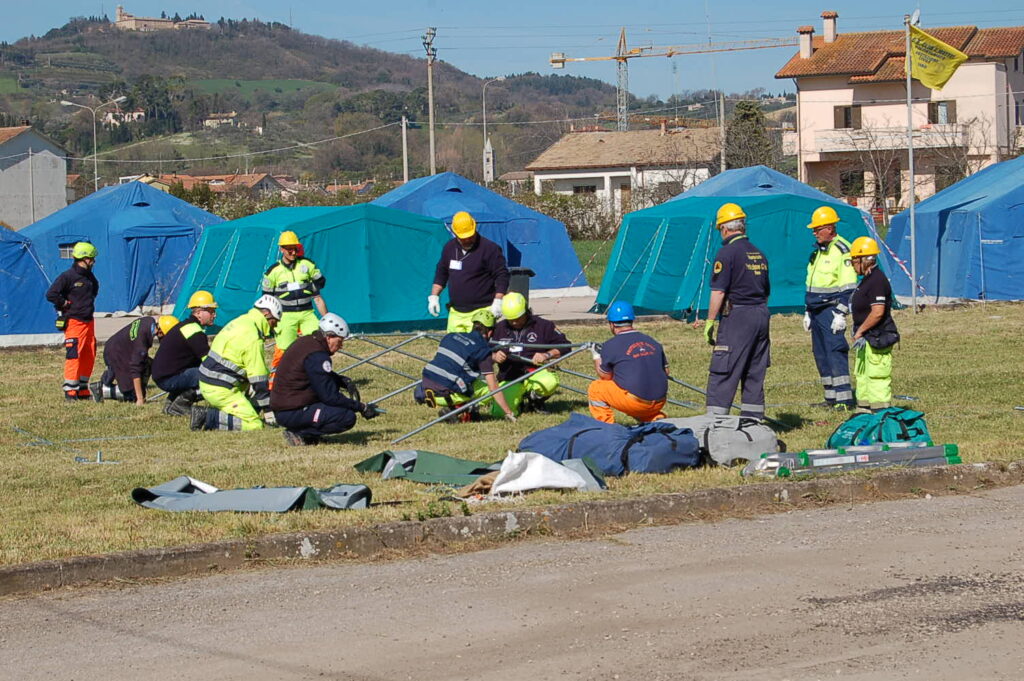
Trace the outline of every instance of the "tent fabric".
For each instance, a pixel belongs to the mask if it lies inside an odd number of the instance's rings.
[[[446,173],[415,179],[376,199],[374,204],[437,218],[450,226],[454,214],[465,210],[473,216],[482,235],[501,246],[509,266],[531,268],[535,274],[530,283],[532,295],[592,295],[563,223],[508,199],[455,173]],[[446,231],[446,238],[452,235]]]
[[[0,347],[55,343],[61,338],[54,325],[56,315],[52,307],[44,298],[49,284],[30,240],[18,233],[0,227]]]
[[[738,192],[732,194],[715,192],[713,186],[695,194],[693,189],[661,205],[627,214],[622,221],[593,312],[602,312],[615,300],[630,301],[638,312],[685,317],[707,309],[710,296],[709,283],[712,265],[721,242],[715,223],[716,212],[723,203],[734,202],[742,206],[747,215],[747,233],[753,243],[765,253],[770,265],[771,293],[768,303],[773,313],[804,310],[806,267],[814,242],[813,235],[806,226],[814,209],[822,205],[832,205],[840,217],[839,234],[849,240],[870,234],[863,211],[808,187],[774,171],[762,167],[727,171],[699,185],[695,190],[713,182],[724,191]]]
[[[977,300],[1024,300],[1024,208],[1024,156],[987,167],[923,201],[916,206],[916,247],[919,302],[941,303],[964,299]],[[906,268],[910,268],[911,255],[909,211],[904,211],[893,217],[886,242]],[[908,276],[891,277],[894,294],[903,301],[911,297],[911,284]]]
[[[371,502],[372,496],[371,490],[364,485],[339,484],[325,489],[317,489],[310,487],[258,487],[243,489],[221,490],[209,484],[187,476],[181,476],[170,481],[151,488],[135,488],[131,494],[133,501],[147,508],[176,512],[190,511],[283,512],[298,510],[314,510],[322,508],[341,510],[367,508]]]
[[[438,453],[421,450],[402,450],[394,451],[386,450],[358,463],[353,468],[362,473],[380,472],[382,479],[403,479],[426,484],[443,484],[455,486],[462,486],[471,484],[482,475],[500,470],[501,462],[489,464],[477,461],[459,459]]]
[[[353,330],[367,332],[398,331],[443,327],[445,320],[429,316],[426,305],[436,262],[423,254],[437,254],[447,239],[441,221],[369,204],[339,207],[283,207],[208,227],[200,239],[178,298],[176,313],[179,318],[186,314],[186,302],[193,291],[203,289],[212,292],[219,305],[218,321],[222,324],[247,311],[260,294],[263,273],[280,257],[277,241],[282,230],[293,230],[302,242],[307,257],[315,262],[327,280],[322,294],[329,310],[342,316]]]
[[[126,184],[106,187],[19,231],[32,240],[48,277],[52,279],[70,266],[72,260],[60,257],[60,247],[88,240],[100,251],[93,271],[100,282],[100,293],[96,302],[97,312],[131,311],[140,306],[154,307],[172,304],[176,298],[197,241],[206,226],[223,222],[221,218],[141,182],[136,181]]]

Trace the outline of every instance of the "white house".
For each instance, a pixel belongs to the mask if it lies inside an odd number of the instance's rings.
[[[0,128],[0,221],[14,229],[20,229],[67,206],[67,151],[29,126]]]

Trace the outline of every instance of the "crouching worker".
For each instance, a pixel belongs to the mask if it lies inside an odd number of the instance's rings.
[[[661,345],[652,338],[634,329],[635,314],[630,303],[616,300],[608,309],[607,317],[613,337],[592,353],[599,378],[589,384],[588,393],[590,413],[596,420],[614,424],[614,409],[643,423],[663,419],[668,387],[668,363]]]
[[[544,364],[561,356],[563,349],[547,346],[568,345],[569,341],[554,323],[536,315],[528,308],[526,299],[521,293],[511,292],[502,299],[502,312],[504,319],[497,323],[491,341],[498,346],[493,358],[499,365],[498,380],[500,384],[517,379],[525,374],[530,374],[523,382],[522,410],[540,410],[542,405],[559,387],[558,375],[553,371],[543,368]]]
[[[487,308],[474,311],[471,317],[472,331],[449,333],[441,340],[436,356],[424,367],[422,383],[416,390],[416,402],[433,407],[440,407],[439,416],[445,416],[463,404],[499,388],[499,384],[494,371],[494,360],[489,342],[495,326],[494,315]],[[493,399],[483,401],[478,406],[489,408],[491,415],[515,422],[516,418],[510,403],[518,405],[523,393],[522,383],[518,383],[501,392],[495,394]],[[479,419],[479,412],[475,409],[469,409],[456,417],[461,423]]]
[[[217,303],[208,291],[199,290],[192,294],[188,302],[191,315],[166,332],[154,357],[152,371],[154,381],[160,389],[167,392],[167,399],[163,413],[170,415],[188,415],[192,405],[200,399],[199,386],[199,366],[209,351],[209,341],[203,329],[212,325],[216,320]]]
[[[178,323],[177,318],[164,314],[157,319],[149,316],[136,319],[113,335],[104,346],[103,357],[106,368],[100,380],[90,385],[93,400],[97,402],[110,399],[144,405],[146,388],[151,372],[151,360],[148,353],[153,344]]]
[[[322,435],[346,432],[355,425],[357,412],[367,419],[375,418],[380,413],[374,405],[360,402],[358,390],[350,379],[332,371],[331,357],[342,348],[344,341],[349,335],[348,325],[341,317],[333,313],[327,313],[319,321],[319,328],[310,335],[300,337],[285,351],[277,368],[275,384],[271,394],[270,406],[278,424],[285,428],[284,439],[288,445],[296,446],[317,444]],[[346,390],[351,397],[341,394],[340,389]]]
[[[264,423],[259,413],[270,409],[269,371],[263,347],[282,315],[282,306],[278,298],[264,294],[255,303],[252,309],[228,323],[214,339],[208,354],[200,366],[200,393],[210,407],[192,405],[189,425],[192,430],[213,430],[246,431],[263,429]]]

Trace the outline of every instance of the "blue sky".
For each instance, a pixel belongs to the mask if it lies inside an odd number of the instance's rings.
[[[908,0],[904,6],[885,0],[834,1],[694,0],[648,0],[638,3],[603,0],[509,0],[392,0],[388,2],[339,2],[335,0],[238,0],[203,2],[195,0],[123,0],[127,11],[143,17],[197,11],[209,19],[254,17],[288,23],[303,31],[417,56],[423,55],[420,37],[425,27],[436,26],[438,57],[474,75],[489,76],[534,71],[551,74],[550,53],[563,51],[568,57],[614,55],[620,26],[626,27],[629,46],[691,45],[711,41],[735,41],[794,36],[797,25],[810,24],[821,30],[821,10],[839,11],[839,32],[901,28],[903,13],[922,8],[922,27],[967,24],[982,26],[1024,25],[1024,3],[1019,0]],[[630,68],[630,92],[641,97],[653,94],[663,97],[682,90],[720,87],[731,92],[763,87],[773,91],[792,88],[791,81],[776,81],[773,74],[794,52],[793,47],[767,50],[632,60]],[[105,13],[113,19],[116,1],[49,0],[40,4],[7,2],[0,40],[11,41],[61,25],[71,16]],[[600,62],[589,64],[570,64],[560,73],[590,76],[614,83],[615,63]]]

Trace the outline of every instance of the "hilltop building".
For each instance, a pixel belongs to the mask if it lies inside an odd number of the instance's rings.
[[[188,29],[209,29],[211,24],[201,19],[189,19],[178,21],[164,17],[157,18],[153,17],[137,17],[124,11],[123,6],[118,5],[116,9],[115,27],[121,30],[125,30],[149,32],[163,30]]]

